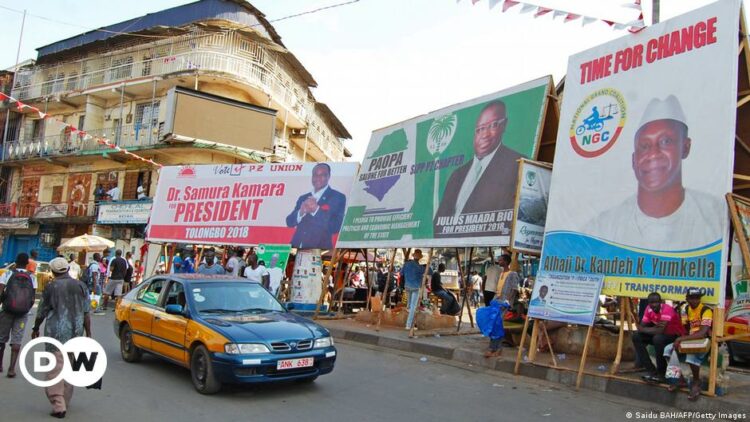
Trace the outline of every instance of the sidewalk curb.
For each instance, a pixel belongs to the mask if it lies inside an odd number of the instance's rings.
[[[664,388],[628,382],[623,380],[584,374],[581,388],[633,399],[673,407],[681,411],[721,412],[726,413],[747,413],[747,405],[731,401],[721,397],[703,397],[696,402],[690,402],[684,392],[670,393]],[[513,355],[507,354],[504,359],[486,359],[481,351],[420,343],[406,339],[399,339],[382,336],[376,333],[370,334],[333,327],[326,327],[334,338],[449,360],[472,365],[510,374],[514,372],[516,349],[513,349]],[[575,372],[522,363],[520,367],[519,375],[531,378],[539,379],[574,387],[577,375]]]

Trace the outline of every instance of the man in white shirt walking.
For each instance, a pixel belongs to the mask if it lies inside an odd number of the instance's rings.
[[[68,272],[71,278],[73,278],[77,280],[80,280],[81,273],[81,269],[80,265],[76,262],[75,256],[76,255],[71,253],[68,260],[69,262],[69,268]]]

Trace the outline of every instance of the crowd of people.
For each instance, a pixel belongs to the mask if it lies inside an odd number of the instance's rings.
[[[695,287],[687,291],[686,301],[672,305],[665,302],[657,292],[652,293],[641,304],[640,321],[637,332],[633,333],[632,340],[637,357],[633,371],[648,372],[641,378],[652,383],[665,383],[668,363],[673,354],[686,361],[691,369],[691,378],[689,398],[694,401],[700,394],[700,367],[707,357],[706,351],[682,353],[681,345],[687,342],[708,339],[712,324],[712,310],[701,302],[702,292]],[[494,262],[490,262],[482,268],[483,276],[477,271],[471,271],[466,280],[461,282],[460,292],[466,295],[469,304],[475,308],[498,307],[502,320],[524,318],[533,285],[533,277],[522,278],[519,273],[510,269],[512,259],[509,254],[503,254]],[[419,294],[425,272],[431,277],[425,289],[439,299],[441,314],[456,315],[460,310],[458,298],[442,285],[441,276],[445,270],[445,263],[440,262],[434,269],[424,263],[422,251],[417,248],[401,268],[392,273],[387,295],[391,306],[401,302],[402,295],[406,297],[408,315],[405,327],[408,331],[413,326],[416,312],[422,299]],[[340,288],[344,289],[342,297],[345,301],[352,298],[355,290],[370,288],[373,296],[382,298],[385,293],[389,272],[384,265],[355,265],[348,271],[345,263],[339,271],[341,279],[336,283],[332,274],[329,283],[329,297],[335,302]],[[501,356],[503,344],[509,342],[509,338],[489,336],[489,343],[485,358]],[[679,374],[675,380],[671,380],[670,391],[674,391],[687,384],[687,380]],[[603,296],[601,304],[603,308],[617,308],[616,300]],[[547,331],[552,332],[567,324],[548,320]],[[546,351],[552,344],[541,336],[537,343],[540,351]],[[655,351],[654,362],[648,353],[646,345],[653,345]],[[600,318],[599,323],[612,323],[612,319]]]
[[[46,319],[45,335],[62,339],[91,334],[89,315],[105,315],[112,300],[116,300],[143,280],[144,268],[139,260],[133,260],[132,253],[117,249],[112,257],[109,250],[94,254],[85,266],[80,265],[75,254],[53,259],[49,264],[55,280],[45,288],[31,336],[38,336],[41,323]],[[671,377],[669,389],[675,391],[688,383],[682,374],[668,371],[668,363],[676,356],[681,357],[691,368],[689,399],[696,400],[700,394],[700,368],[708,354],[705,350],[684,348],[686,344],[709,339],[713,320],[713,310],[701,302],[702,292],[696,288],[689,288],[684,303],[668,304],[654,291],[643,301],[636,332],[631,336],[637,359],[632,370],[648,372],[641,378],[650,383],[664,383]],[[430,277],[425,289],[440,300],[440,314],[457,315],[460,311],[459,298],[443,286],[442,277],[447,265],[440,261],[434,268],[423,262],[422,250],[416,249],[400,268],[392,273],[382,264],[354,265],[348,271],[345,263],[336,273],[341,278],[334,283],[334,271],[330,275],[329,290],[332,296],[338,287],[344,289],[344,299],[350,299],[352,291],[369,289],[372,295],[395,305],[405,299],[408,314],[405,329],[412,330],[417,309],[421,302],[420,291],[426,271]],[[33,306],[38,283],[36,277],[38,253],[33,251],[17,254],[14,267],[0,276],[0,374],[7,368],[3,366],[6,344],[10,344],[10,357],[6,377],[16,377],[16,367],[29,312]],[[241,277],[260,283],[276,296],[281,294],[284,274],[273,259],[269,269],[252,248],[228,249],[221,259],[213,248],[207,248],[197,255],[194,250],[186,249],[175,253],[169,269],[162,268],[156,272],[187,273]],[[483,267],[484,276],[473,270],[460,284],[460,291],[472,307],[496,310],[504,321],[508,315],[522,316],[533,285],[510,268],[512,260],[510,254],[501,254],[497,260]],[[72,386],[61,384],[47,388],[54,416],[64,417],[66,404],[72,394]],[[487,334],[489,342],[485,357],[500,357],[505,337]],[[548,331],[561,327],[566,324],[551,322]],[[651,344],[655,352],[653,362],[647,348]],[[550,345],[539,339],[539,350]],[[50,323],[64,318],[65,324]]]
[[[44,323],[44,336],[53,338],[63,344],[74,337],[92,336],[90,320],[90,289],[85,283],[73,275],[81,275],[81,268],[70,256],[71,262],[59,255],[48,263],[54,279],[44,289],[31,330],[32,339],[39,337],[42,323]],[[37,291],[39,287],[36,275],[38,253],[32,250],[30,254],[24,252],[17,255],[14,266],[0,277],[0,302],[2,306],[0,313],[0,372],[4,371],[4,355],[6,344],[9,343],[11,353],[6,378],[15,378],[19,355],[23,341],[30,312],[34,305]],[[53,410],[50,415],[56,418],[64,418],[73,394],[73,386],[63,380],[44,388]],[[63,370],[62,351],[48,344],[47,351],[55,355],[56,363],[53,369],[45,375],[47,380],[55,379]],[[115,268],[122,263],[116,262]]]
[[[276,267],[277,256],[274,256],[267,267],[265,262],[259,258],[254,248],[235,248],[227,250],[223,257],[218,255],[215,248],[206,248],[200,252],[193,249],[187,248],[175,253],[171,264],[168,269],[166,263],[162,263],[158,272],[183,273],[189,274],[194,273],[208,275],[229,275],[243,278],[260,283],[273,294],[277,296],[282,294],[284,271]],[[196,263],[199,258],[200,262]]]

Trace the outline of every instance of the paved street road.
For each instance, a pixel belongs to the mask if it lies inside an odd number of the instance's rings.
[[[214,396],[202,396],[193,389],[188,371],[150,356],[135,364],[124,363],[120,358],[117,340],[111,328],[112,312],[105,316],[94,316],[94,336],[106,348],[109,364],[102,391],[77,389],[66,420],[115,422],[120,421],[258,421],[262,420],[295,421],[493,421],[624,421],[626,411],[645,411],[643,403],[584,390],[578,393],[565,387],[430,359],[422,363],[419,356],[339,342],[337,367],[331,375],[321,377],[312,385],[285,384],[252,388],[229,388]],[[0,376],[0,421],[54,420],[48,416],[50,409],[43,391],[26,382],[20,375],[12,380]]]

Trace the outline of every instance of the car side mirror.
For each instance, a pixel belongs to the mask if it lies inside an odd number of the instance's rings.
[[[183,309],[182,305],[176,304],[171,304],[166,306],[165,310],[167,314],[184,316],[183,315]]]
[[[287,310],[291,310],[295,309],[295,304],[290,302],[284,305]]]

